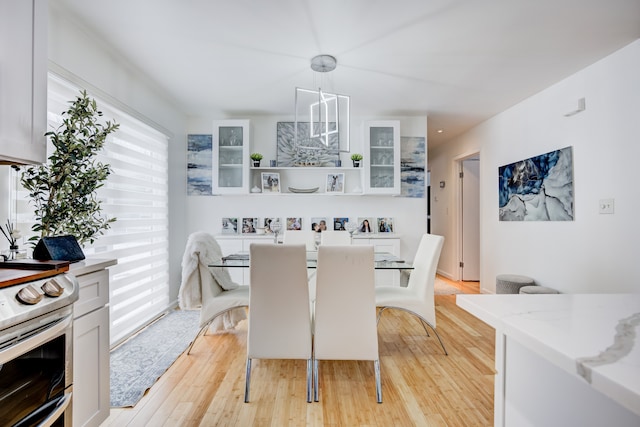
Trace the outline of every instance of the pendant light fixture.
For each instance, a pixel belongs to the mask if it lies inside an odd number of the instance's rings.
[[[322,89],[325,75],[335,69],[337,65],[337,59],[330,55],[319,55],[311,58],[311,69],[320,77],[320,84],[317,90],[296,88],[295,103],[295,145],[299,148],[315,150],[332,150],[336,152],[349,152],[350,116],[350,100],[349,96],[329,92]]]

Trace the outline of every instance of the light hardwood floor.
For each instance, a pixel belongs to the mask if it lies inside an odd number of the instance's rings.
[[[300,361],[256,360],[253,364],[250,404],[243,403],[246,345],[246,325],[231,333],[208,335],[198,338],[191,355],[182,354],[134,408],[112,408],[111,415],[103,426],[387,426],[493,426],[494,346],[494,330],[455,305],[455,295],[435,296],[437,312],[437,327],[450,355],[445,356],[435,336],[427,337],[418,321],[413,317],[399,310],[386,310],[379,324],[379,347],[383,392],[383,404],[376,404],[373,362],[355,361],[320,361],[320,402],[306,404],[306,362]],[[479,284],[471,282],[458,283],[447,281],[467,293],[478,293]]]

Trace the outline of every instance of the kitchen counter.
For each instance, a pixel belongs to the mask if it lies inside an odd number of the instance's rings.
[[[530,417],[542,417],[541,412],[561,410],[553,406],[571,408],[569,401],[582,392],[587,396],[582,402],[583,407],[591,407],[595,413],[603,413],[599,405],[606,404],[609,424],[616,418],[613,424],[624,425],[627,420],[640,426],[640,294],[562,294],[558,295],[458,295],[456,304],[496,329],[496,411],[495,415],[496,425],[521,425],[529,409],[516,406],[522,403],[532,407]],[[512,401],[510,395],[518,391],[530,397],[519,402]],[[516,357],[529,362],[524,366],[510,359]],[[566,383],[567,391],[576,387],[577,391],[562,395]],[[546,369],[549,373],[550,383],[544,383]],[[530,375],[519,373],[518,369],[529,369]],[[537,396],[535,388],[539,386],[544,390]],[[585,420],[589,422],[589,410],[585,409]],[[567,417],[575,416],[569,408]],[[513,383],[511,378],[518,378],[518,383]],[[598,422],[594,417],[591,426]],[[529,425],[541,424],[540,420]],[[573,422],[577,421],[572,418],[565,421]],[[556,390],[560,395],[554,397]]]
[[[111,259],[87,258],[87,259],[70,264],[69,272],[77,276],[78,276],[105,269],[106,268],[117,264],[117,259]]]
[[[0,288],[17,284],[25,283],[44,278],[53,276],[68,271],[77,276],[101,270],[117,264],[117,260],[113,259],[86,259],[84,260],[72,263],[67,267],[47,270],[35,269],[31,270],[27,269],[0,269]]]

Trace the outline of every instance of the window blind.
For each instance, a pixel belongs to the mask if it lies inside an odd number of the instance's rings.
[[[98,190],[98,198],[102,201],[103,214],[117,219],[106,232],[91,245],[82,248],[87,257],[117,259],[118,264],[110,268],[110,316],[111,320],[110,339],[112,347],[122,341],[167,309],[169,304],[168,243],[168,137],[148,125],[90,93],[90,97],[95,99],[105,120],[113,120],[121,125],[119,129],[108,137],[103,150],[98,156],[98,160],[111,165],[112,172],[104,186]],[[57,128],[62,122],[61,114],[79,94],[80,88],[51,73],[48,82],[48,120],[50,129]],[[23,230],[31,230],[25,215],[19,218]],[[20,210],[31,211],[31,223],[34,215],[25,201]]]

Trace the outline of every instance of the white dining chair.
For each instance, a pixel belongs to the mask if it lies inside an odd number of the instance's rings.
[[[220,247],[213,235],[205,232],[195,232],[189,235],[182,263],[182,281],[179,291],[179,304],[181,309],[200,309],[200,330],[188,348],[187,355],[189,355],[198,337],[204,334],[210,326],[216,330],[231,329],[240,321],[246,318],[245,311],[249,304],[249,287],[240,285],[233,282],[226,268],[214,267],[208,265],[221,262],[222,254]]]
[[[400,309],[415,315],[420,321],[428,337],[427,325],[432,329],[439,341],[445,353],[448,354],[442,340],[436,330],[436,316],[434,298],[434,286],[437,267],[444,241],[444,237],[431,234],[423,234],[413,262],[413,269],[410,274],[407,286],[403,287],[382,286],[376,287],[375,292],[376,306],[379,310],[377,319],[378,323],[382,314],[386,309]]]
[[[347,231],[324,231],[320,233],[321,239],[321,245],[351,245],[351,237]]]
[[[283,236],[283,244],[304,244],[307,251],[311,251],[315,250],[315,246],[314,237],[316,232],[309,230],[286,230]]]
[[[250,271],[251,275],[247,346],[245,402],[249,402],[251,363],[253,359],[307,359],[307,402],[311,402],[312,370],[312,342],[311,315],[306,266],[306,251],[304,245],[284,245],[255,243],[250,245]]]
[[[317,282],[314,315],[314,400],[318,402],[318,360],[369,360],[374,362],[377,403],[382,403],[382,396],[378,347],[374,285],[374,251],[373,246],[344,245],[340,246],[327,246],[321,245],[318,251]]]

